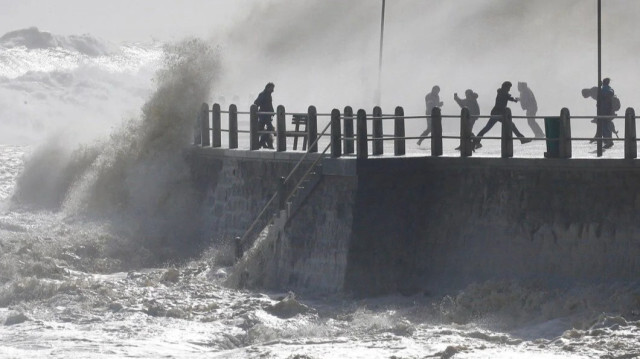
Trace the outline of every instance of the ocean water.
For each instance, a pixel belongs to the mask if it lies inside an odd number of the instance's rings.
[[[0,39],[0,358],[507,358],[640,358],[640,287],[637,283],[546,288],[535,283],[479,282],[455,292],[357,299],[342,295],[308,297],[282,293],[228,288],[223,283],[232,270],[227,249],[200,237],[201,206],[180,151],[190,143],[194,119],[201,102],[209,100],[220,70],[219,51],[202,40],[192,39],[173,44],[110,44],[88,36],[63,38],[30,29],[15,32]],[[539,143],[519,153],[528,157],[543,149]],[[411,147],[415,156],[427,153],[424,148]],[[500,147],[483,148],[487,156]]]

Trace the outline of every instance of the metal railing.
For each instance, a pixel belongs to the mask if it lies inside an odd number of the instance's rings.
[[[308,152],[317,154],[317,131],[318,117],[330,117],[331,132],[330,137],[331,156],[335,158],[355,155],[359,160],[384,154],[384,141],[393,141],[393,156],[402,156],[406,154],[406,140],[429,140],[431,144],[431,156],[443,156],[443,140],[459,140],[460,157],[472,157],[474,152],[474,142],[480,140],[501,140],[501,158],[513,158],[513,119],[553,119],[556,124],[557,135],[542,137],[520,137],[519,140],[546,141],[548,147],[554,150],[543,153],[546,158],[572,158],[572,141],[595,141],[597,157],[601,157],[607,143],[624,142],[624,159],[637,159],[636,119],[634,108],[628,108],[623,116],[571,116],[568,108],[563,108],[558,116],[513,116],[508,108],[499,119],[502,127],[500,136],[475,136],[472,132],[472,119],[489,119],[496,116],[481,115],[472,117],[467,109],[463,108],[459,115],[443,115],[439,108],[434,108],[430,115],[405,116],[403,107],[396,107],[394,114],[383,114],[380,107],[375,107],[371,115],[361,108],[354,116],[352,108],[347,106],[342,113],[335,108],[330,114],[318,114],[314,106],[309,106],[307,113],[286,113],[284,106],[278,106],[276,112],[258,112],[257,107],[253,104],[248,112],[240,112],[235,105],[231,105],[228,111],[221,111],[220,106],[215,103],[210,110],[207,105],[203,104],[199,118],[199,130],[201,136],[196,136],[195,143],[204,146],[221,147],[221,132],[228,132],[228,144],[230,149],[238,148],[238,134],[249,134],[249,150],[259,150],[259,135],[270,134],[277,136],[275,150],[279,152],[287,151],[287,138],[304,136],[311,145]],[[593,137],[571,137],[571,121],[584,119],[595,120],[597,124],[597,134]],[[432,133],[428,136],[407,136],[405,128],[405,120],[427,119],[431,121]],[[604,129],[614,119],[625,119],[624,138],[608,138],[603,137]],[[286,116],[306,116],[306,129],[302,131],[287,131]],[[276,116],[276,125],[274,131],[259,130],[258,120],[260,115]],[[459,121],[459,134],[444,134],[442,127],[443,121]],[[238,130],[238,115],[249,116],[249,130]],[[384,133],[382,123],[387,120],[394,120],[393,134]],[[226,114],[228,118],[228,128],[222,129],[221,124],[221,114]]]

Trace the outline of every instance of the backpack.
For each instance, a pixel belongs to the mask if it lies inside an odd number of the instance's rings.
[[[614,112],[620,110],[621,106],[621,105],[620,101],[618,97],[614,95],[612,99],[612,107]]]

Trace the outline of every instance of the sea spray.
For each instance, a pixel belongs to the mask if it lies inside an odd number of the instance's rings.
[[[208,97],[218,71],[218,51],[201,40],[189,39],[178,43],[165,46],[163,68],[158,71],[155,78],[157,89],[143,107],[139,118],[129,118],[105,140],[79,146],[73,150],[65,149],[63,141],[50,141],[42,148],[35,150],[17,181],[13,202],[24,206],[60,211],[68,218],[81,218],[107,221],[119,238],[128,238],[129,246],[154,253],[130,264],[141,265],[149,260],[162,262],[183,254],[192,254],[199,239],[199,202],[192,184],[189,169],[182,154],[190,142],[199,107]]]

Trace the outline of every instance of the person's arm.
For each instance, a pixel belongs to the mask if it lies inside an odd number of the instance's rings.
[[[263,105],[264,100],[263,93],[260,93],[254,102],[254,104],[260,107]]]
[[[457,94],[456,92],[454,95],[454,99],[456,102],[461,108],[465,106],[464,105],[463,103]]]

